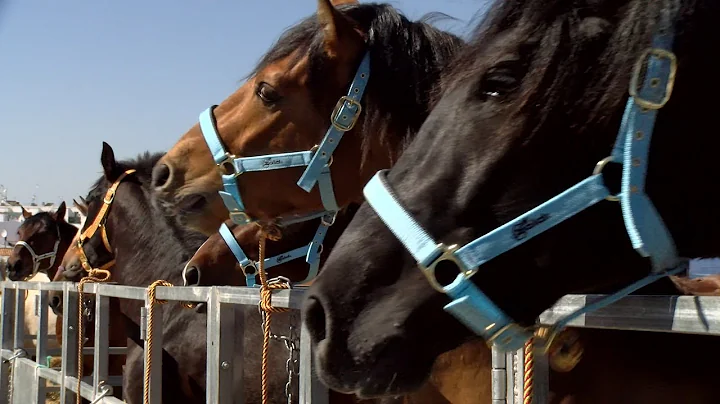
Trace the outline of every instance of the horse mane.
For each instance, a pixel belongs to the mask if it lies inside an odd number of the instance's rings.
[[[677,10],[675,49],[683,46],[680,33],[689,28],[688,20],[695,11],[695,0],[683,1],[682,6],[679,0],[631,0],[619,6],[618,1],[566,0],[509,0],[495,2],[474,31],[471,40],[456,57],[451,68],[444,72],[441,87],[447,89],[472,80],[476,82],[481,79],[484,73],[510,47],[502,46],[493,48],[493,38],[503,31],[518,29],[512,39],[520,56],[529,53],[533,55],[520,91],[519,99],[512,103],[515,113],[531,119],[527,122],[528,131],[522,131],[526,141],[547,128],[542,125],[556,122],[571,122],[577,129],[573,133],[583,133],[586,128],[603,127],[620,116],[607,112],[620,110],[619,105],[628,97],[628,85],[634,64],[641,52],[649,46],[661,12],[670,8]],[[512,115],[508,120],[509,125],[513,123]]]
[[[362,117],[364,129],[362,147],[363,162],[367,159],[372,137],[379,136],[382,143],[387,144],[389,135],[400,138],[393,139],[401,147],[416,134],[430,111],[433,92],[439,81],[440,73],[463,43],[459,37],[433,27],[428,21],[440,18],[440,14],[432,13],[418,21],[410,21],[393,7],[386,4],[363,3],[336,7],[364,33],[373,32],[367,38],[367,49],[370,53],[371,77],[366,88],[364,107]],[[248,77],[252,76],[267,66],[284,58],[309,56],[309,83],[311,89],[321,89],[322,81],[326,79],[328,68],[322,44],[323,33],[318,24],[316,15],[312,15],[284,32],[272,48],[264,55]],[[312,97],[321,98],[321,91],[315,90]],[[296,50],[307,49],[306,53]],[[423,105],[418,109],[415,105]]]
[[[126,216],[126,220],[133,220],[128,225],[138,229],[153,228],[140,223],[149,220],[164,222],[163,228],[169,232],[172,237],[162,236],[156,233],[157,228],[150,234],[137,233],[135,237],[146,239],[146,245],[152,255],[156,255],[184,257],[192,254],[206,238],[202,235],[177,224],[173,217],[167,217],[158,210],[152,202],[152,188],[151,184],[152,170],[159,159],[164,156],[165,152],[157,152],[153,153],[146,151],[131,159],[116,161],[119,172],[134,168],[136,172],[127,179],[138,182],[143,190],[143,199],[132,205],[132,211]],[[93,185],[86,198],[88,203],[103,198],[110,184],[103,175]],[[87,224],[93,220],[87,220]]]

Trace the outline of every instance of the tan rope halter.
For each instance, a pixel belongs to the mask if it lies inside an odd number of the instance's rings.
[[[127,170],[116,179],[107,191],[103,200],[103,205],[93,221],[79,236],[75,245],[78,257],[84,270],[87,271],[87,275],[81,279],[78,285],[78,343],[77,386],[76,403],[80,404],[82,399],[80,393],[81,383],[83,372],[83,357],[84,333],[83,310],[84,296],[83,289],[85,283],[100,283],[107,282],[111,276],[109,269],[116,263],[114,258],[97,268],[93,268],[88,259],[83,248],[84,243],[92,238],[98,230],[100,230],[103,243],[108,252],[113,256],[113,251],[109,241],[105,224],[109,210],[114,200],[116,191],[123,179],[137,170],[132,169]]]

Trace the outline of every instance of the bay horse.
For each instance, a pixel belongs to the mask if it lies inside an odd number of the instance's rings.
[[[202,234],[182,228],[173,219],[160,214],[152,204],[150,179],[153,167],[163,153],[143,154],[134,160],[116,161],[113,150],[107,143],[103,143],[101,161],[104,173],[87,196],[88,213],[83,232],[97,219],[109,188],[118,183],[112,201],[106,212],[104,229],[106,236],[97,231],[83,243],[82,254],[79,248],[71,248],[64,259],[62,276],[64,280],[78,281],[87,274],[81,263],[82,255],[93,268],[101,267],[114,260],[111,280],[123,285],[146,287],[155,280],[164,279],[178,286],[182,283],[181,270],[196,250],[207,239]],[[163,311],[163,402],[205,403],[206,361],[206,315],[195,310],[183,308],[180,304],[166,304]],[[248,402],[260,402],[260,347],[262,340],[261,319],[256,306],[244,306],[236,311],[244,317],[244,351],[235,350],[234,362],[243,362],[244,374],[235,375],[235,387],[244,376],[244,396]],[[143,380],[143,368],[142,342],[139,337],[140,309],[142,302],[120,300],[120,310],[135,326],[128,328],[128,351],[124,377],[124,399],[130,403],[142,402]],[[270,401],[286,403],[285,388],[287,377],[285,370],[286,353],[270,356]],[[273,320],[273,329],[287,329],[290,323],[289,315],[278,314]],[[353,396],[344,396],[340,402],[357,402]],[[57,310],[61,309],[61,300],[53,298]],[[135,171],[116,182],[128,169]],[[112,251],[108,251],[103,238],[107,239]],[[297,399],[297,382],[293,395]]]
[[[424,21],[412,22],[388,4],[347,4],[355,1],[318,0],[316,13],[287,30],[257,65],[244,85],[220,104],[205,111],[198,125],[193,126],[159,162],[153,173],[153,185],[157,202],[168,214],[177,216],[181,222],[210,236],[230,215],[222,200],[231,206],[232,218],[239,224],[258,219],[265,223],[279,217],[308,214],[323,209],[333,211],[362,200],[361,187],[377,169],[390,167],[406,140],[414,136],[430,110],[431,96],[439,80],[440,72],[463,43],[457,36],[438,30]],[[301,186],[295,185],[307,165]],[[224,184],[227,192],[219,196]],[[218,167],[224,173],[222,182]],[[206,141],[213,146],[210,153]]]
[[[411,391],[423,383],[436,356],[470,339],[486,338],[503,348],[513,348],[533,333],[536,317],[566,293],[625,293],[654,279],[684,269],[677,257],[711,257],[720,255],[719,209],[720,191],[706,184],[719,173],[713,157],[720,141],[704,132],[714,124],[713,104],[703,101],[698,92],[716,93],[720,83],[704,80],[715,72],[705,59],[705,50],[720,45],[716,22],[719,5],[711,1],[628,1],[512,0],[497,2],[445,78],[442,96],[416,137],[389,172],[377,173],[364,189],[369,203],[363,204],[329,256],[320,277],[311,286],[304,305],[304,321],[312,334],[320,378],[334,389],[366,397]],[[616,360],[611,374],[582,380],[568,399],[578,403],[673,402],[716,403],[719,390],[711,375],[673,371],[692,364],[720,359],[713,337],[605,332],[596,345],[608,348],[596,360]],[[609,160],[620,127],[618,154],[645,145],[655,134],[647,178],[647,199],[641,201],[643,217],[629,243],[625,221],[633,222],[637,198],[646,192],[635,171],[647,164],[645,153]],[[643,292],[668,294],[678,292],[665,277]],[[669,33],[674,33],[672,50],[664,49]],[[623,161],[623,182],[614,163]],[[662,340],[663,351],[648,345]],[[625,219],[613,195],[618,193]],[[651,241],[645,231],[652,224]],[[569,209],[589,207],[583,213]]]

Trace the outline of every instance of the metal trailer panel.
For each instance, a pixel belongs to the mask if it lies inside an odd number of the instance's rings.
[[[61,369],[60,390],[60,402],[66,404],[75,404],[75,396],[74,389],[69,391],[67,387],[71,375],[77,373],[77,343],[68,343],[68,341],[76,342],[78,337],[77,331],[78,321],[78,294],[70,292],[76,290],[75,284],[65,283],[63,290],[63,343],[61,349],[62,353],[61,358]]]
[[[152,340],[153,349],[150,357],[144,354],[143,358],[145,369],[147,369],[148,365],[152,364],[150,373],[144,371],[144,382],[149,391],[143,391],[148,395],[150,403],[155,404],[162,404],[162,369],[163,335],[162,322],[163,324],[163,308],[161,304],[155,304],[153,308],[156,322],[151,330],[148,325],[145,333],[144,350],[148,353],[149,341]],[[145,319],[145,323],[149,325],[149,309],[151,305],[147,294],[145,298],[144,316],[140,317]]]
[[[22,358],[17,358],[12,363],[12,382],[13,386],[12,391],[12,404],[45,403],[44,396],[42,397],[42,401],[38,400],[38,378],[35,371],[37,365],[33,361]]]
[[[244,338],[240,335],[236,335],[236,328],[242,330],[243,320],[239,320],[236,326],[237,313],[234,305],[223,304],[219,302],[216,290],[212,290],[208,301],[207,318],[207,369],[206,396],[208,404],[232,404],[234,399],[238,402],[244,402],[244,390],[242,385],[244,377],[242,361],[234,361],[234,354],[239,344],[240,357],[242,357]],[[236,387],[239,392],[240,396],[232,396]],[[239,377],[235,381],[234,372],[238,372]],[[235,339],[239,340],[236,345]],[[245,314],[240,310],[241,315]]]
[[[3,294],[0,296],[1,302],[2,317],[0,319],[0,349],[2,349],[2,360],[0,360],[0,404],[9,404],[10,380],[11,364],[5,360],[10,357],[5,354],[12,355],[14,344],[13,334],[14,330],[14,325],[15,289],[6,287],[6,285],[2,283],[0,290]]]
[[[311,347],[311,340],[309,331],[308,331],[302,318],[301,319],[300,346],[300,366],[298,378],[299,378],[299,404],[328,404],[329,400],[328,388],[322,384],[317,375],[314,369],[314,356]]]
[[[108,349],[109,343],[109,317],[110,299],[109,297],[96,294],[95,299],[95,314],[93,365],[93,398],[97,397],[101,394],[112,395],[112,388],[109,384],[108,377],[108,369],[109,353]]]
[[[38,327],[36,342],[36,361],[42,361],[47,356],[48,332],[49,291],[39,290],[38,298],[35,302],[36,306],[34,311],[37,315]],[[45,403],[47,389],[46,388],[47,384],[44,378],[37,378],[36,401]]]

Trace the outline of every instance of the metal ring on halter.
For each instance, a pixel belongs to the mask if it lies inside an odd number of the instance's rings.
[[[605,167],[608,163],[614,162],[613,157],[614,156],[608,156],[598,162],[595,167],[593,171],[593,175],[603,174],[602,173]],[[615,202],[619,201],[619,197],[615,195],[609,195],[604,198],[609,201]]]
[[[418,262],[418,266],[423,274],[425,275],[432,287],[441,293],[446,293],[444,286],[439,283],[435,275],[435,271],[437,266],[440,262],[447,261],[453,262],[457,267],[460,273],[467,278],[472,277],[477,271],[477,269],[467,269],[464,263],[454,254],[460,247],[457,245],[453,245],[447,246],[441,243],[437,247],[443,253],[436,258],[429,265],[425,266]]]
[[[329,160],[326,166],[329,167],[331,166],[334,160],[334,156],[332,155],[331,155]],[[311,148],[310,151],[315,152],[318,150],[319,146],[317,144]]]
[[[234,163],[237,158],[235,155],[226,152],[224,156],[225,158],[220,162],[215,165],[220,175],[232,175],[235,179],[243,172],[238,172]]]

